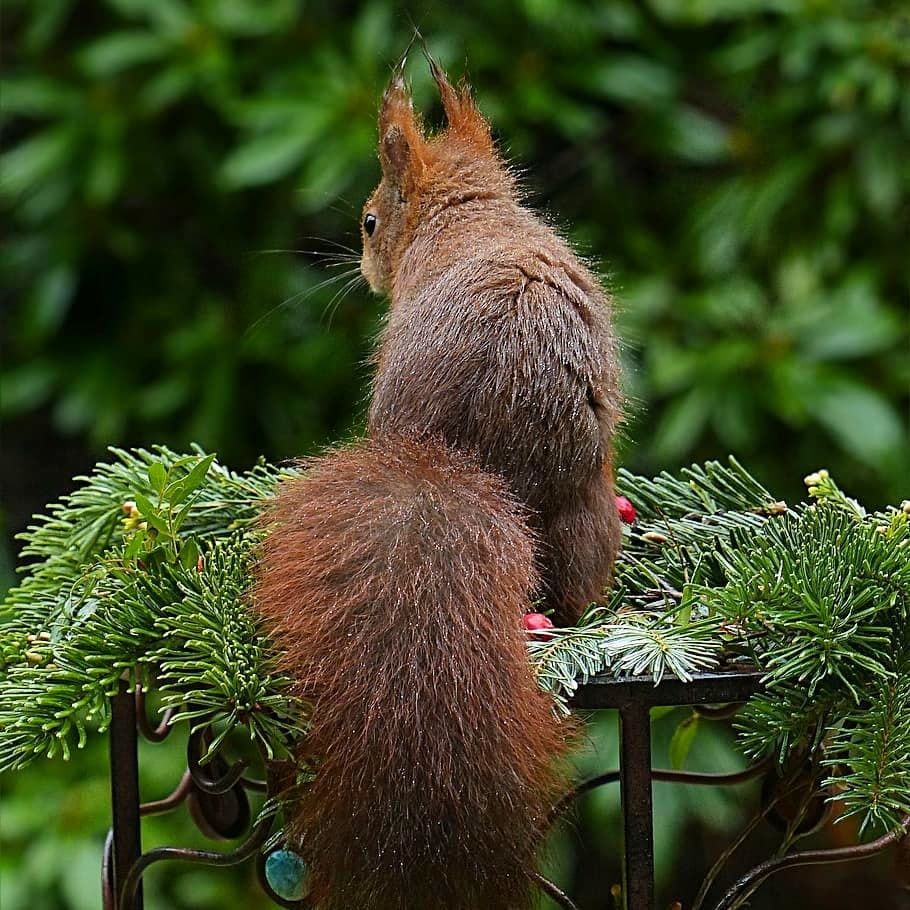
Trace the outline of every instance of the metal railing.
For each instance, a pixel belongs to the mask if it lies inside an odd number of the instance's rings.
[[[112,823],[105,846],[102,870],[103,910],[142,910],[142,877],[151,865],[175,860],[226,867],[255,859],[261,887],[277,905],[295,910],[312,910],[306,896],[281,896],[267,875],[275,816],[267,814],[253,820],[248,792],[259,792],[274,796],[283,790],[293,769],[289,762],[262,759],[266,780],[247,777],[248,764],[244,759],[230,765],[219,755],[202,764],[213,733],[206,724],[198,725],[188,738],[186,771],[174,791],[161,801],[140,803],[138,773],[138,736],[156,743],[170,734],[174,711],[165,714],[156,725],[148,719],[145,696],[139,687],[131,693],[124,682],[112,701],[110,736]],[[615,709],[619,712],[620,767],[579,783],[554,806],[550,819],[554,823],[575,798],[598,787],[618,782],[620,786],[623,827],[623,873],[622,896],[626,910],[655,910],[652,783],[658,781],[705,785],[730,785],[765,776],[764,805],[751,824],[715,864],[692,907],[701,909],[725,859],[765,817],[772,819],[779,803],[797,794],[802,801],[802,825],[818,828],[830,807],[806,786],[806,768],[791,769],[783,778],[768,760],[729,774],[651,768],[651,708],[688,705],[711,717],[728,716],[760,688],[760,673],[744,668],[697,674],[690,682],[667,676],[656,686],[650,677],[597,677],[578,689],[571,704],[580,711]],[[736,910],[771,874],[794,866],[859,860],[880,853],[910,832],[909,817],[902,829],[868,843],[833,849],[783,853],[751,869],[730,887],[712,910]],[[171,811],[186,802],[200,831],[213,838],[245,838],[235,849],[225,852],[163,846],[143,853],[141,847],[141,817]],[[562,910],[580,910],[562,890],[536,872],[529,872],[534,881]],[[599,910],[615,905],[607,893]]]

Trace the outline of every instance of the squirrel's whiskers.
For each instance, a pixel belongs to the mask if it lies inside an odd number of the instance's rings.
[[[350,286],[343,285],[341,289],[346,289],[342,299],[363,280],[360,270],[360,254],[353,251],[343,253],[296,249],[272,249],[256,251],[254,255],[276,255],[280,254],[311,255],[319,258],[323,267],[327,269],[344,268],[344,271],[333,274],[315,284],[293,293],[269,309],[259,317],[243,333],[248,336],[252,334],[280,311],[288,309],[304,301],[314,294],[336,283],[348,279]],[[338,295],[337,292],[323,310],[323,317],[335,301]]]

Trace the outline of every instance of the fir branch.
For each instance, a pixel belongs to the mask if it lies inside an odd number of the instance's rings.
[[[193,700],[194,710],[180,713],[189,720],[203,711],[226,719],[226,730],[243,723],[269,753],[281,747],[299,727],[303,713],[287,695],[288,681],[274,674],[267,641],[255,625],[245,600],[255,535],[249,530],[283,472],[263,464],[244,474],[231,472],[200,451],[185,457],[161,448],[152,453],[114,451],[117,461],[101,465],[25,534],[27,555],[43,560],[32,563],[22,584],[10,592],[0,613],[0,637],[5,671],[0,678],[0,768],[24,766],[35,754],[53,755],[84,743],[89,724],[103,730],[109,720],[109,699],[124,674],[144,679],[157,669],[167,704]]]
[[[176,719],[191,721],[197,717],[227,719],[223,734],[228,735],[237,725],[245,725],[251,738],[257,740],[270,758],[279,744],[285,746],[298,738],[305,719],[304,706],[290,695],[291,681],[273,669],[275,653],[247,604],[247,589],[252,570],[256,536],[246,535],[241,540],[229,539],[208,546],[202,571],[183,571],[179,585],[181,600],[168,606],[157,623],[161,645],[148,656],[157,669],[157,686],[164,696],[162,707],[184,707]],[[213,743],[210,752],[217,751],[217,743]]]
[[[669,672],[686,681],[699,670],[714,666],[718,663],[720,648],[716,622],[709,620],[682,626],[672,615],[649,612],[630,612],[614,615],[595,609],[575,628],[549,630],[531,637],[528,650],[541,688],[553,694],[561,710],[568,710],[567,702],[576,689],[598,674],[610,672],[616,675],[651,675],[656,684]]]
[[[841,817],[860,816],[862,829],[872,827],[888,830],[896,828],[904,817],[910,814],[910,648],[898,674],[882,683],[862,708],[851,711],[832,738],[825,762],[832,772],[823,784],[839,788],[837,797],[845,805]]]
[[[703,466],[693,465],[681,471],[679,478],[665,471],[653,479],[635,475],[623,468],[618,471],[617,482],[618,489],[632,500],[643,520],[710,515],[721,512],[738,512],[764,514],[775,514],[781,508],[781,504],[731,455],[726,466],[714,461],[708,462]]]
[[[733,459],[647,480],[621,471],[618,483],[639,509],[639,519],[626,535],[606,605],[590,611],[578,628],[553,630],[531,637],[528,651],[540,684],[564,711],[575,688],[599,673],[690,676],[728,654],[748,654],[766,674],[766,689],[748,704],[739,721],[742,747],[751,755],[775,754],[782,764],[792,755],[826,750],[830,779],[850,813],[861,816],[863,825],[891,826],[907,810],[910,700],[910,508],[868,513],[841,491],[825,471],[807,478],[814,504],[787,509]],[[256,521],[284,471],[262,464],[246,473],[234,473],[200,450],[184,456],[160,448],[130,452],[119,450],[25,533],[25,576],[0,607],[0,768],[21,768],[38,755],[66,754],[109,721],[109,699],[124,675],[143,686],[153,679],[166,705],[183,707],[178,716],[190,724],[217,720],[220,735],[210,746],[211,755],[234,729],[243,728],[269,754],[285,752],[306,732],[306,708],[291,696],[291,682],[275,670],[275,652],[248,606],[248,589],[257,538]]]
[[[772,522],[746,546],[730,543],[722,545],[718,554],[728,576],[724,587],[700,589],[702,600],[721,615],[742,625],[751,635],[760,664],[768,670],[768,684],[804,685],[810,698],[824,680],[836,676],[856,702],[870,676],[885,678],[891,664],[891,611],[910,583],[910,562],[899,545],[906,528],[889,538],[870,523],[857,523],[849,512],[819,504]]]

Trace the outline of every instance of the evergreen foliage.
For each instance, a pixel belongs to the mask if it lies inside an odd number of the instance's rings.
[[[808,478],[812,501],[791,509],[775,498],[733,459],[648,479],[621,471],[618,485],[637,506],[607,603],[591,608],[578,627],[531,634],[528,651],[541,685],[563,710],[576,686],[598,673],[690,676],[700,669],[744,659],[765,671],[765,688],[742,713],[742,745],[752,755],[774,754],[781,764],[813,751],[828,777],[819,786],[836,789],[849,814],[861,815],[864,826],[893,827],[910,805],[910,505],[870,514],[840,491],[824,470]],[[260,529],[256,519],[284,471],[262,463],[247,473],[234,473],[201,451],[182,457],[163,447],[151,451],[117,451],[25,533],[26,575],[0,608],[0,769],[20,769],[38,755],[66,754],[109,721],[108,699],[125,673],[135,684],[160,689],[164,705],[183,706],[179,720],[217,719],[219,734],[208,750],[212,755],[231,732],[242,727],[269,755],[282,754],[305,730],[306,706],[295,701],[246,599]]]
[[[112,450],[117,461],[102,465],[25,534],[24,555],[35,559],[21,585],[10,592],[0,611],[3,675],[0,692],[0,767],[21,767],[37,754],[67,754],[72,742],[84,743],[88,722],[104,729],[109,719],[108,698],[125,672],[143,686],[154,681],[166,704],[193,705],[176,716],[184,720],[210,714],[225,717],[224,736],[242,722],[269,752],[289,736],[301,714],[287,694],[287,682],[272,670],[265,641],[244,601],[257,534],[255,519],[281,472],[263,464],[244,474],[233,473],[201,453],[183,457],[161,447],[153,452]]]

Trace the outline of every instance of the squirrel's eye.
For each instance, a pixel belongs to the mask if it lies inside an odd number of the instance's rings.
[[[372,236],[375,230],[377,223],[377,218],[373,213],[368,213],[364,218],[363,227],[367,236]]]

